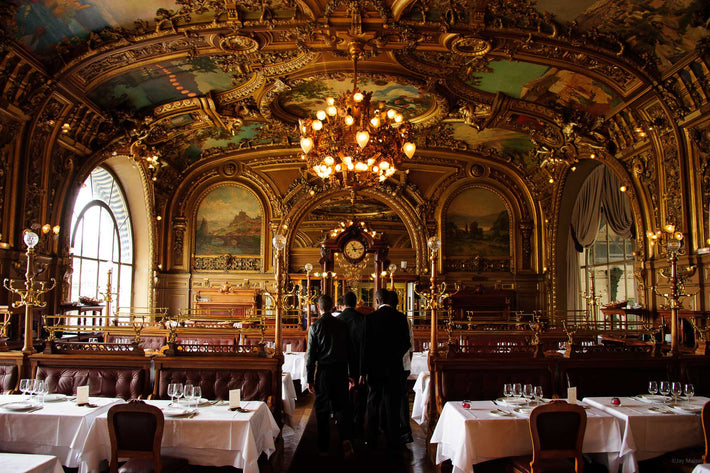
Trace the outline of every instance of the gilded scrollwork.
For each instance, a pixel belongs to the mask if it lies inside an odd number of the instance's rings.
[[[215,257],[201,256],[193,256],[192,271],[250,271],[259,272],[263,271],[263,259],[251,257],[239,257],[232,255],[224,255]]]

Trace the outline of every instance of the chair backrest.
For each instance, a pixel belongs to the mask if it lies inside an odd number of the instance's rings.
[[[703,457],[703,463],[710,463],[710,400],[703,405],[702,411],[702,415],[701,415],[705,441],[705,451]]]
[[[109,435],[111,444],[110,473],[118,473],[118,458],[129,458],[153,460],[155,473],[161,473],[162,468],[160,452],[164,425],[164,417],[162,411],[156,407],[139,400],[132,400],[127,403],[114,405],[109,410],[107,415]]]
[[[533,456],[531,464],[531,472],[535,472],[537,464],[550,459],[575,459],[575,472],[581,472],[583,468],[582,447],[587,418],[584,408],[575,404],[569,404],[563,401],[557,401],[539,406],[533,409],[530,415],[530,428],[533,445]]]

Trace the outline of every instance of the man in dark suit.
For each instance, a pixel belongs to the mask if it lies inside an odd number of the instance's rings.
[[[350,391],[350,395],[353,411],[353,430],[354,436],[359,437],[363,435],[367,396],[367,386],[364,380],[360,375],[360,367],[365,328],[365,315],[356,310],[357,298],[353,292],[348,292],[343,297],[343,304],[345,307],[338,318],[343,321],[348,325],[350,339],[351,355],[350,376],[355,380],[356,384]]]
[[[315,394],[314,408],[316,413],[318,429],[318,448],[322,454],[327,454],[329,449],[331,410],[338,426],[343,448],[343,453],[346,459],[352,458],[354,451],[351,443],[352,429],[352,418],[348,396],[348,389],[352,381],[349,377],[350,347],[348,328],[344,322],[332,316],[332,297],[323,294],[317,301],[321,316],[309,329],[306,362],[308,391]]]
[[[402,443],[409,443],[413,442],[413,438],[410,421],[409,400],[409,393],[407,387],[407,381],[411,371],[411,362],[413,354],[413,333],[411,320],[407,319],[410,347],[405,354],[403,358],[403,373],[401,379],[401,392],[402,398],[400,406],[400,439]],[[392,290],[389,293],[388,304],[396,310],[401,313],[397,308],[399,303],[399,299],[396,291]],[[401,314],[406,317],[404,313]]]
[[[375,299],[378,309],[366,317],[365,345],[363,365],[363,372],[367,377],[369,389],[367,408],[367,429],[366,440],[371,449],[376,447],[380,421],[380,410],[383,410],[385,434],[388,448],[397,449],[402,445],[400,438],[400,406],[402,397],[401,381],[403,374],[403,357],[410,347],[409,333],[406,317],[387,303],[389,297],[387,289],[381,288],[376,291]]]

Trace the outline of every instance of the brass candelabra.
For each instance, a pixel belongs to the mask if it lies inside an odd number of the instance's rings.
[[[54,278],[50,278],[50,285],[43,281],[37,282],[35,280],[36,273],[34,267],[35,247],[39,241],[39,236],[34,232],[27,230],[24,234],[23,240],[27,247],[26,255],[27,261],[25,280],[16,280],[4,279],[3,284],[8,291],[19,296],[20,300],[12,303],[13,308],[25,306],[25,318],[24,345],[21,352],[28,354],[35,352],[32,341],[32,330],[34,314],[34,307],[45,307],[47,303],[41,300],[41,296],[55,288],[56,282]],[[58,234],[59,227],[55,227],[55,235]],[[24,284],[24,288],[20,287]]]
[[[299,305],[302,309],[305,303],[306,319],[306,328],[309,328],[311,325],[311,307],[313,303],[315,296],[311,290],[311,282],[310,275],[313,269],[313,265],[310,263],[306,263],[304,267],[306,271],[306,284],[305,293],[299,291],[298,293]]]
[[[113,300],[112,283],[112,275],[113,269],[109,267],[107,274],[107,281],[106,288],[105,292],[99,292],[103,297],[106,304],[106,314],[111,314],[111,304]],[[107,325],[111,324],[109,318],[106,318],[105,321]]]
[[[589,291],[583,291],[582,294],[583,299],[585,299],[586,303],[587,322],[593,321],[596,322],[598,313],[597,309],[600,305],[601,295],[596,293],[595,282],[594,270],[589,271],[590,282]]]
[[[684,280],[694,274],[696,266],[689,266],[680,273],[677,266],[678,254],[684,254],[683,245],[683,233],[675,230],[675,225],[669,224],[662,230],[647,233],[652,247],[658,244],[659,252],[665,252],[669,262],[669,271],[660,271],[661,276],[668,279],[670,287],[668,293],[660,293],[655,286],[652,288],[655,294],[663,296],[670,311],[671,325],[671,341],[670,356],[678,356],[680,351],[679,311],[682,307],[681,297],[688,297],[692,294],[684,294]]]
[[[438,282],[437,275],[437,256],[441,246],[441,240],[436,236],[428,238],[427,245],[430,251],[430,261],[431,269],[430,286],[428,291],[419,291],[415,289],[416,294],[422,298],[426,309],[430,311],[431,320],[430,355],[433,356],[437,354],[438,336],[438,324],[437,315],[445,300],[454,295],[460,291],[460,287],[458,283],[455,284],[453,292],[448,292],[448,288],[446,282]],[[451,314],[449,314],[448,327],[450,342],[451,336]]]

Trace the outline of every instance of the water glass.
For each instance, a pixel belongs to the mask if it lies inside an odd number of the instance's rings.
[[[533,385],[531,384],[525,384],[523,390],[523,396],[530,401],[527,402],[529,403],[534,399],[534,392]]]
[[[542,403],[544,397],[543,392],[543,387],[539,385],[534,387],[534,396],[538,403]]]
[[[513,394],[513,387],[512,383],[504,383],[503,393],[506,399],[510,398]]]
[[[184,396],[186,403],[188,409],[190,409],[192,401],[194,400],[194,386],[191,384],[185,384],[183,390]]]
[[[20,383],[19,388],[25,398],[27,398],[27,392],[30,390],[33,379],[21,379]]]
[[[650,381],[648,386],[648,390],[649,394],[653,395],[657,395],[658,393],[658,385],[657,381]]]
[[[513,395],[517,398],[521,398],[523,394],[523,388],[521,383],[514,383],[513,386]]]
[[[684,387],[684,392],[689,405],[695,393],[694,385],[689,383],[686,383]]]
[[[671,391],[671,387],[669,382],[667,381],[661,381],[660,383],[660,387],[659,391],[664,397],[668,397]]]
[[[683,391],[681,382],[672,382],[671,386],[671,390],[673,398],[673,403],[676,404],[679,398]]]

